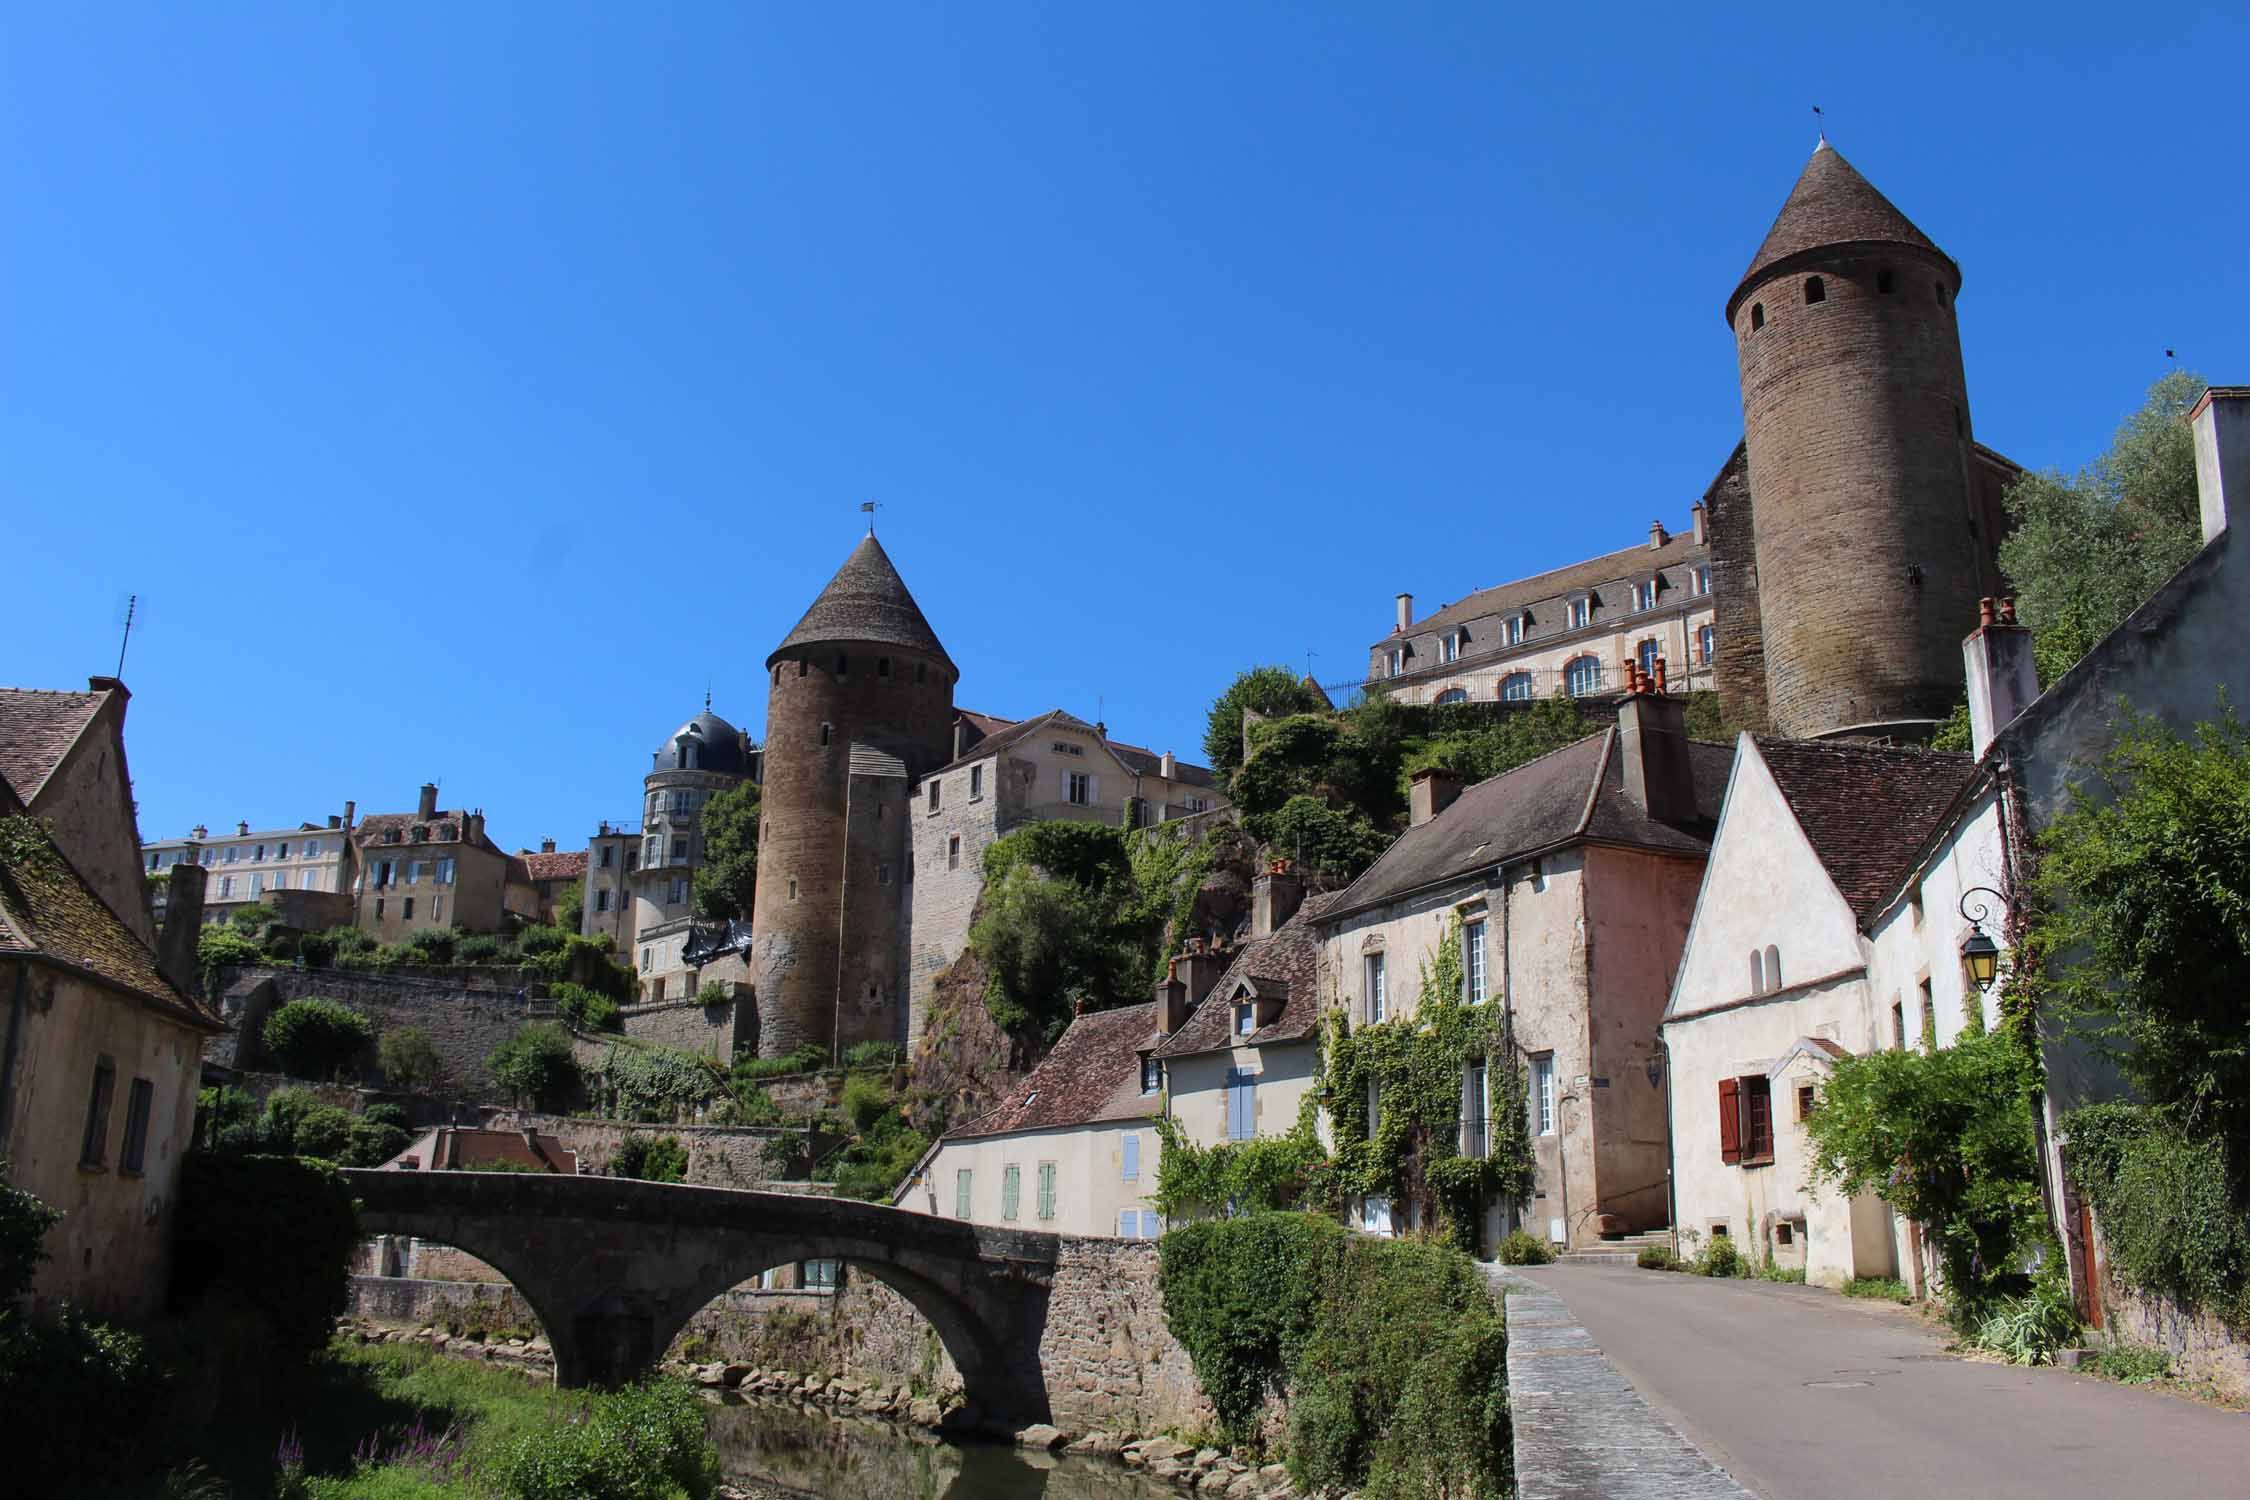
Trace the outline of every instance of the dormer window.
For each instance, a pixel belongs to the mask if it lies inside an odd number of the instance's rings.
[[[1569,601],[1566,607],[1568,628],[1582,628],[1590,623],[1592,596],[1588,595]]]
[[[1691,593],[1696,596],[1708,596],[1711,591],[1711,570],[1707,565],[1692,569],[1690,576]]]
[[[1257,1031],[1256,1006],[1254,1002],[1246,1001],[1235,1005],[1235,1035],[1246,1037]]]
[[[1161,1091],[1162,1083],[1162,1065],[1156,1058],[1144,1056],[1141,1060],[1141,1091],[1143,1095],[1153,1095]]]
[[[1404,648],[1393,648],[1388,652],[1386,665],[1387,669],[1386,675],[1392,677],[1400,676],[1404,673],[1406,654]]]
[[[1633,586],[1633,608],[1637,611],[1654,610],[1658,601],[1658,583],[1654,581],[1638,583]]]
[[[1440,638],[1440,661],[1450,663],[1459,659],[1469,641],[1469,632],[1465,629],[1459,629]]]
[[[1501,625],[1501,642],[1506,645],[1514,645],[1521,644],[1525,636],[1529,620],[1529,614],[1523,614],[1504,620]]]

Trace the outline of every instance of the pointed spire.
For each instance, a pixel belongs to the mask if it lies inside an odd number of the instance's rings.
[[[1945,262],[1959,288],[1959,270],[1949,257],[1846,160],[1823,135],[1749,267],[1728,302],[1727,315],[1731,324],[1737,306],[1752,284],[1783,260],[1820,248],[1861,243],[1896,244],[1927,252]]]
[[[793,647],[851,642],[895,646],[933,655],[950,670],[956,669],[880,543],[871,535],[864,537],[767,662],[768,667]]]

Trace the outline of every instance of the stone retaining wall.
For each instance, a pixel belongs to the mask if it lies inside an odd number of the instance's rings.
[[[528,1020],[552,1016],[551,1004],[531,998],[518,970],[476,970],[474,977],[428,977],[419,973],[247,966],[220,971],[220,1006],[230,1031],[212,1041],[207,1054],[213,1062],[233,1068],[271,1067],[259,1037],[270,1013],[294,999],[330,997],[369,1017],[377,1033],[411,1027],[427,1034],[439,1053],[444,1080],[432,1091],[467,1100],[498,1101],[501,1096],[485,1070],[485,1059]],[[371,1046],[355,1081],[376,1087],[382,1083]]]
[[[750,1038],[743,1021],[754,1014],[744,1000],[731,995],[725,1002],[707,1006],[694,997],[621,1007],[620,1014],[622,1029],[627,1037],[708,1055],[724,1067],[732,1061],[738,1045]]]
[[[776,1175],[765,1156],[766,1143],[798,1132],[778,1127],[675,1125],[642,1125],[516,1110],[498,1110],[487,1120],[488,1128],[510,1131],[531,1128],[558,1137],[567,1149],[577,1152],[581,1174],[609,1174],[621,1146],[630,1136],[675,1136],[688,1151],[687,1183],[694,1185],[773,1190]]]
[[[2105,1334],[2109,1340],[2161,1349],[2170,1357],[2174,1375],[2186,1381],[2207,1383],[2232,1400],[2250,1401],[2250,1343],[2232,1333],[2210,1313],[2190,1313],[2165,1297],[2128,1288],[2111,1275],[2104,1275]]]
[[[457,1281],[354,1275],[350,1280],[348,1315],[373,1325],[405,1329],[433,1328],[520,1334],[528,1339],[544,1333],[537,1317],[513,1287],[502,1281]]]

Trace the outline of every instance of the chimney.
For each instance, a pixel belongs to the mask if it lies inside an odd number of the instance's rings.
[[[2039,695],[2031,631],[2017,623],[2013,599],[1997,602],[1989,596],[1980,600],[1980,626],[1965,640],[1963,648],[1974,755],[1982,757],[1998,733]]]
[[[540,849],[541,854],[552,854],[556,852],[556,841],[552,838],[542,838]]]
[[[1177,763],[1175,753],[1167,749],[1160,757],[1159,773],[1162,778],[1168,780],[1177,779]]]
[[[953,725],[952,750],[952,759],[957,760],[966,753],[968,746],[968,724],[965,719],[957,716]]]
[[[249,832],[247,820],[238,820],[238,836],[246,836]]]
[[[198,945],[202,925],[207,873],[202,865],[184,862],[171,867],[168,883],[165,918],[157,940],[157,967],[160,972],[184,993],[196,993],[200,971]]]
[[[418,821],[428,821],[434,818],[437,808],[437,797],[438,789],[434,783],[424,783],[421,787],[417,815]]]
[[[198,824],[191,831],[191,837],[198,841],[208,839],[208,828],[204,825]]]
[[[1439,767],[1427,767],[1413,775],[1410,790],[1410,826],[1419,826],[1431,820],[1452,804],[1463,788],[1459,773]]]
[[[344,829],[348,831],[353,828],[355,820],[356,802],[348,799],[344,805],[342,820]]]
[[[606,837],[609,833],[609,826],[606,820],[602,820],[598,825],[597,832],[597,837]]]
[[[1178,976],[1179,959],[1175,957],[1168,969],[1166,977],[1155,986],[1157,1029],[1159,1034],[1168,1036],[1176,1032],[1185,1022],[1192,1007],[1186,983]]]
[[[341,818],[337,815],[328,815],[326,821],[327,828],[331,830],[336,830],[340,828],[341,824]]]
[[[1409,593],[1399,593],[1396,597],[1396,622],[1395,633],[1404,634],[1410,629],[1412,617],[1413,594]]]
[[[1697,501],[1691,509],[1693,544],[1699,548],[1707,545],[1707,517],[1706,508],[1702,501]]]
[[[2209,387],[2192,410],[2189,419],[2194,441],[2203,538],[2207,543],[2228,527],[2230,507],[2237,499],[2250,506],[2250,385]]]
[[[1667,534],[1660,520],[1652,520],[1648,545],[1652,550],[1660,548],[1664,545],[1668,539]]]
[[[462,836],[463,842],[472,844],[481,843],[483,838],[485,820],[484,813],[479,809],[466,814]]]
[[[1233,954],[1214,948],[1197,938],[1189,940],[1184,952],[1172,960],[1168,973],[1185,987],[1185,1004],[1190,1007],[1200,1004],[1229,966]]]
[[[1295,914],[1305,895],[1303,883],[1287,860],[1270,861],[1266,871],[1254,880],[1252,890],[1252,938],[1269,937]]]
[[[1653,821],[1684,822],[1695,818],[1697,811],[1693,773],[1684,721],[1685,702],[1661,692],[1665,669],[1660,658],[1652,674],[1641,674],[1636,663],[1629,674],[1631,689],[1620,705],[1617,720],[1625,791]]]

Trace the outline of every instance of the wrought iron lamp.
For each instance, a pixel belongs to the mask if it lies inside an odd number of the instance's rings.
[[[1998,945],[1984,930],[1983,923],[1989,918],[1991,909],[1986,903],[1978,902],[1971,909],[1971,897],[1982,894],[2004,904],[2005,898],[1998,891],[1983,887],[1971,887],[1963,893],[1959,907],[1961,916],[1971,924],[1971,929],[1961,942],[1960,951],[1966,974],[1981,992],[1989,988],[1997,975],[2000,953]]]

